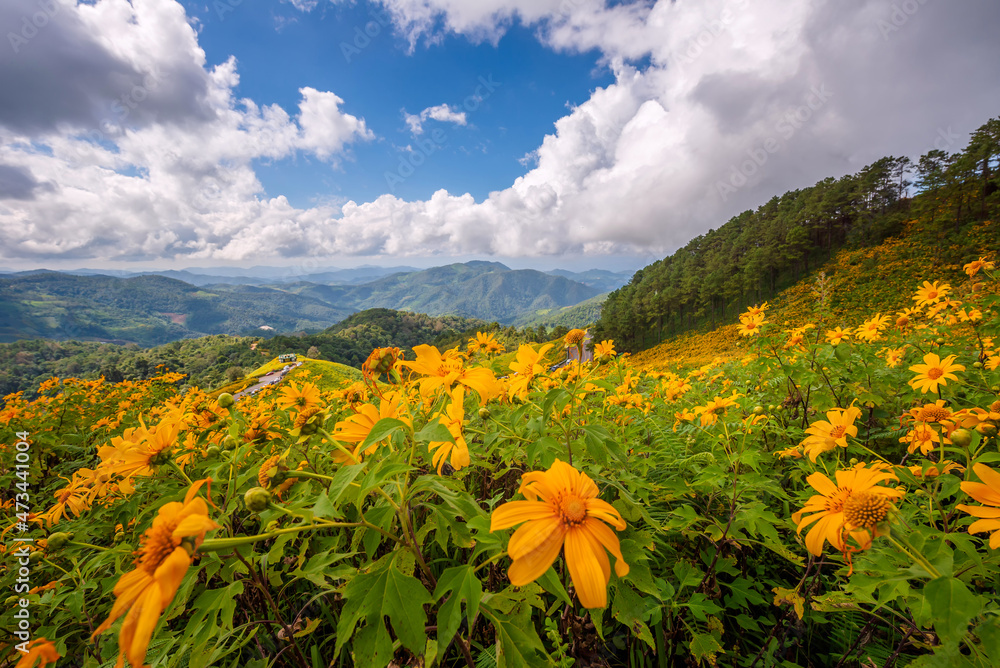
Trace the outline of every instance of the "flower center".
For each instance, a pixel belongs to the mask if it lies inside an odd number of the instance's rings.
[[[896,323],[898,327],[905,327],[909,322],[909,318],[905,316],[901,316],[897,319]]]
[[[562,520],[567,524],[572,525],[577,525],[582,523],[586,516],[586,506],[584,501],[575,495],[569,495],[560,500],[559,509]]]
[[[843,436],[846,431],[846,425],[837,425],[832,428],[830,432],[830,438],[837,439]]]
[[[935,380],[941,377],[944,373],[943,369],[939,368],[931,368],[927,373],[927,377],[932,380]]]
[[[851,495],[844,503],[843,508],[845,523],[847,529],[862,528],[874,531],[877,524],[886,518],[889,508],[889,501],[885,496],[866,492]]]
[[[155,526],[148,531],[145,537],[144,543],[140,549],[141,557],[141,566],[151,574],[155,572],[159,566],[177,547],[171,535],[177,525],[177,522],[168,522],[159,526]]]
[[[1000,400],[997,400],[991,404],[990,409],[991,412],[1000,412]]]
[[[920,410],[917,416],[918,421],[925,422],[938,422],[950,416],[950,411],[941,407],[933,405],[929,405]]]

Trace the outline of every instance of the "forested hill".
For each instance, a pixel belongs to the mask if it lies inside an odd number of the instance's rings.
[[[637,271],[629,284],[609,294],[595,329],[595,339],[613,338],[620,349],[637,351],[683,332],[734,320],[748,305],[763,302],[797,281],[842,247],[866,247],[903,232],[905,220],[920,218],[922,233],[941,241],[971,223],[992,218],[1000,207],[1000,118],[992,119],[973,133],[966,148],[952,154],[934,148],[914,163],[906,157],[885,157],[849,176],[826,179],[809,188],[787,192],[757,208],[740,213],[719,228],[696,238],[670,256]],[[937,242],[937,263],[955,263],[964,257],[962,249]]]

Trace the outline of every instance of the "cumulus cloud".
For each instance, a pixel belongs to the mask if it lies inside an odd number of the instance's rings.
[[[445,104],[429,107],[418,114],[408,114],[403,109],[404,119],[412,134],[418,135],[423,133],[423,124],[426,120],[430,119],[442,122],[447,122],[462,126],[467,125],[467,119],[465,111],[458,111]]]
[[[41,82],[23,98],[0,104],[0,238],[5,257],[148,259],[178,257],[238,260],[271,256],[482,254],[526,257],[570,253],[665,252],[788,189],[804,187],[827,176],[851,173],[883,155],[920,155],[948,136],[947,150],[958,150],[969,132],[1000,110],[999,43],[992,33],[1000,18],[1000,6],[991,0],[919,4],[910,14],[877,0],[789,3],[782,0],[662,0],[612,4],[598,0],[386,0],[382,3],[413,45],[454,34],[494,42],[516,21],[529,25],[550,48],[571,51],[599,50],[615,80],[561,118],[532,154],[531,169],[478,202],[469,194],[438,191],[425,201],[405,201],[388,193],[369,202],[296,208],[283,197],[266,198],[251,165],[256,158],[282,159],[302,150],[334,163],[356,142],[374,138],[363,118],[344,112],[352,106],[333,93],[303,87],[297,111],[235,97],[238,74],[234,60],[209,68],[182,8],[173,0],[102,0],[77,6],[66,0],[57,21],[22,46],[20,66],[0,57],[0,83],[24,82],[24,69],[34,69]],[[442,105],[405,117],[415,135],[428,119],[457,123],[462,114]],[[1,16],[18,21],[30,2],[10,0]],[[57,34],[70,55],[47,47],[29,51]],[[143,102],[131,109],[136,84],[147,89]],[[141,84],[152,73],[158,85]]]

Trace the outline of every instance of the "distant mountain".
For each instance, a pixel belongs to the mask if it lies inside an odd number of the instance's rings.
[[[334,305],[356,309],[387,308],[425,313],[433,316],[456,315],[509,324],[527,313],[570,306],[600,294],[599,290],[565,278],[533,270],[512,270],[501,263],[481,261],[458,263],[416,272],[397,274],[357,286],[336,286],[302,283],[282,286],[289,291]]]
[[[564,277],[531,270],[512,270],[499,262],[469,261],[418,271],[399,272],[360,284],[307,281],[261,285],[236,282],[240,277],[209,276],[181,270],[123,278],[104,275],[83,275],[39,270],[0,277],[0,342],[40,338],[67,340],[129,342],[147,346],[208,334],[265,335],[322,330],[358,311],[377,308],[425,313],[431,316],[457,316],[507,324],[570,307],[603,293],[598,289]],[[369,267],[310,275],[330,282],[339,278],[358,280],[366,271],[376,273],[387,270]],[[609,280],[605,272],[586,272],[583,278]]]
[[[106,276],[76,276],[54,272],[23,273],[0,279],[0,342],[39,338],[109,341],[123,343],[131,342],[146,346],[209,334],[259,334],[323,329],[343,319],[355,309],[338,308],[321,301],[272,289],[249,286],[218,286],[212,289],[201,288],[170,278],[152,275],[124,279]]]
[[[552,309],[541,309],[533,313],[527,313],[518,318],[513,324],[519,327],[536,327],[543,325],[548,328],[564,327],[571,328],[583,328],[593,324],[599,320],[604,301],[608,293],[603,293],[594,297],[571,306]]]
[[[67,274],[83,276],[103,275],[124,278],[148,275],[156,275],[177,279],[196,286],[207,286],[220,284],[253,285],[257,286],[301,282],[337,285],[342,284],[348,285],[364,283],[396,273],[419,271],[415,268],[407,266],[383,267],[366,265],[348,269],[331,268],[321,271],[303,274],[300,267],[262,267],[240,268],[225,267],[211,268],[189,268],[181,270],[154,270],[138,272],[110,270],[81,269],[61,272]]]
[[[573,272],[565,270],[555,269],[544,273],[565,277],[569,279],[597,289],[601,292],[610,292],[628,284],[634,273],[633,271],[613,272],[607,270],[593,269],[582,272]]]

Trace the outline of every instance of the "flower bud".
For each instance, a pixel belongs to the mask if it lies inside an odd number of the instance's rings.
[[[266,509],[271,500],[271,495],[269,491],[262,487],[253,487],[246,492],[244,498],[248,510],[255,513],[259,513]]]
[[[47,541],[47,545],[50,550],[58,550],[63,548],[73,537],[73,533],[61,532],[57,532],[49,535]]]
[[[229,451],[235,449],[239,444],[238,440],[234,436],[226,436],[222,443],[222,449]]]
[[[220,447],[214,445],[208,447],[205,452],[206,459],[216,459],[220,455],[222,451]]]
[[[481,407],[478,412],[480,419],[486,420],[491,417],[491,413],[489,409],[485,407]]]
[[[997,425],[989,421],[985,421],[976,426],[976,431],[982,435],[988,437],[997,435],[998,431]]]
[[[971,444],[972,435],[970,431],[966,429],[956,429],[951,433],[950,438],[953,444],[959,447],[967,447]]]
[[[218,398],[217,402],[220,408],[230,408],[235,405],[235,400],[232,394],[228,393],[222,393]]]

